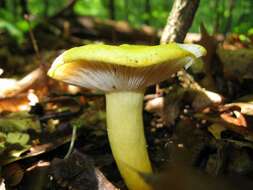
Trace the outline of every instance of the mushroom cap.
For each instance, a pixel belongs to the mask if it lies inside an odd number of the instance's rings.
[[[56,58],[48,72],[49,77],[75,85],[92,89],[96,89],[108,92],[114,91],[141,90],[150,85],[157,83],[166,79],[184,67],[193,63],[195,59],[205,54],[206,50],[202,46],[191,44],[180,44],[173,43],[169,44],[159,45],[154,46],[136,45],[128,45],[126,44],[118,46],[99,44],[92,44],[73,48],[66,51]]]

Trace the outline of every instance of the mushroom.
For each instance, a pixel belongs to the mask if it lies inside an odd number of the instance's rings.
[[[146,147],[146,142],[144,133],[142,113],[143,109],[143,100],[145,88],[150,85],[155,84],[166,79],[184,67],[194,62],[195,59],[205,54],[205,49],[199,45],[170,43],[170,44],[153,46],[137,45],[122,45],[118,46],[99,44],[92,44],[73,48],[66,51],[56,58],[47,74],[52,78],[75,85],[92,89],[96,89],[104,91],[106,96],[106,113],[108,136],[113,155],[119,170],[127,186],[131,190],[147,190],[152,188],[140,177],[140,174],[152,174],[152,169]]]

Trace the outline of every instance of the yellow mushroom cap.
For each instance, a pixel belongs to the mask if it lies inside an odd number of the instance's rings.
[[[97,89],[108,92],[112,91],[131,90],[136,90],[143,89],[148,86],[164,80],[168,78],[174,73],[178,71],[188,64],[192,64],[195,59],[205,54],[206,50],[202,46],[191,44],[180,44],[172,43],[170,44],[158,45],[154,46],[134,45],[122,45],[118,46],[99,44],[92,44],[73,48],[66,51],[56,58],[48,72],[49,76],[55,79],[79,86],[93,89]]]

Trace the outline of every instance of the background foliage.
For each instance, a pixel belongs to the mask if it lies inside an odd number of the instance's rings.
[[[112,0],[78,0],[73,9],[75,14],[80,15],[88,15],[106,19],[110,18],[111,13],[110,2],[114,2],[114,20],[127,20],[132,26],[137,27],[144,24],[148,24],[158,29],[162,28],[165,24],[168,15],[173,3],[173,0]],[[253,0],[248,0],[201,0],[200,6],[193,24],[189,32],[198,32],[199,24],[203,21],[209,32],[226,33],[232,32],[239,33],[247,33],[253,26]],[[29,27],[23,17],[22,4],[25,1],[19,0],[2,0],[0,3],[0,28],[10,33],[19,43],[24,38],[24,34],[28,31]],[[31,25],[34,26],[38,23],[43,21],[47,18],[49,18],[58,12],[70,1],[67,0],[28,0],[27,5],[28,11],[32,17]]]

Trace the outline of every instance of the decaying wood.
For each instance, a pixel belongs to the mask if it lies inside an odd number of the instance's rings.
[[[203,88],[195,81],[193,77],[184,71],[180,71],[178,74],[178,76],[181,82],[182,87],[186,89],[188,92],[188,97],[191,101],[192,106],[197,112],[197,110],[201,110],[209,106],[216,105],[216,106],[221,104],[222,102],[223,104],[224,99],[220,94],[210,91],[207,90]]]
[[[80,44],[84,38],[85,39],[100,41],[105,41],[111,43],[126,43],[149,44],[154,44],[159,42],[158,32],[153,28],[149,26],[143,26],[139,28],[135,28],[131,26],[128,22],[124,21],[116,21],[108,19],[104,20],[90,16],[84,16],[66,15],[68,16],[57,17],[49,19],[49,21],[46,25],[44,24],[38,25],[38,27],[34,30],[37,35],[43,38],[43,34],[47,32],[48,37],[48,29],[50,25],[57,30],[51,30],[51,35],[60,37],[62,39],[54,42],[61,43],[65,40],[69,41],[75,44]],[[40,47],[54,48],[54,43],[52,46],[48,46],[48,44],[43,45],[43,41],[40,42]],[[59,30],[61,33],[59,36]]]
[[[11,97],[15,96],[24,91],[27,90],[33,86],[34,86],[35,83],[39,82],[43,82],[43,80],[45,77],[45,73],[43,68],[39,67],[30,73],[20,80],[18,81],[14,81],[13,79],[12,85],[7,86],[4,88],[0,88],[0,98],[4,98]]]
[[[68,187],[68,189],[72,189],[87,190],[91,189],[96,190],[117,190],[117,188],[107,180],[107,179],[99,169],[94,167],[93,159],[92,161],[87,155],[85,155],[77,151],[75,151],[66,159],[60,159],[56,158],[52,161],[51,168],[51,173],[54,179],[57,183],[59,185],[62,187]]]
[[[197,9],[199,4],[199,0],[175,0],[174,4],[169,17],[168,18],[167,23],[164,29],[160,42],[162,44],[175,41],[176,42],[183,42],[187,32],[189,29],[191,25]]]
[[[37,33],[46,32],[51,32],[55,34],[53,35],[59,36],[59,30],[61,33],[61,39],[63,36],[66,40],[66,37],[70,38],[71,41],[75,41],[83,39],[100,40],[112,42],[117,43],[138,43],[153,44],[159,42],[158,32],[153,28],[149,26],[142,26],[138,28],[131,27],[128,22],[124,21],[115,21],[114,19],[115,15],[111,15],[111,19],[102,19],[96,18],[92,16],[77,16],[73,11],[73,7],[77,1],[75,0],[69,0],[66,6],[56,14],[49,18],[47,24],[43,23],[39,25],[35,29]],[[113,1],[109,1],[110,7],[112,7]],[[65,34],[69,34],[66,36]]]
[[[187,103],[193,107],[194,111],[199,111],[210,106],[212,107],[216,107],[221,104],[224,100],[222,96],[216,93],[209,91],[206,90],[202,88],[195,82],[192,83],[187,79],[188,84],[185,83],[181,85],[184,87],[177,86],[179,87],[172,88],[174,89],[163,97],[155,97],[152,99],[148,100],[145,106],[145,110],[149,112],[154,112],[159,115],[167,126],[172,125],[174,125],[176,120],[179,116],[183,107],[183,103]]]
[[[113,41],[119,42],[124,41],[129,43],[134,42],[145,42],[151,44],[155,43],[158,39],[157,31],[153,28],[148,26],[143,26],[138,29],[131,27],[128,22],[123,21],[103,20],[97,18],[86,16],[85,16],[77,18],[78,22],[83,28],[82,32],[88,33],[86,34],[92,36],[99,38],[111,39]]]

